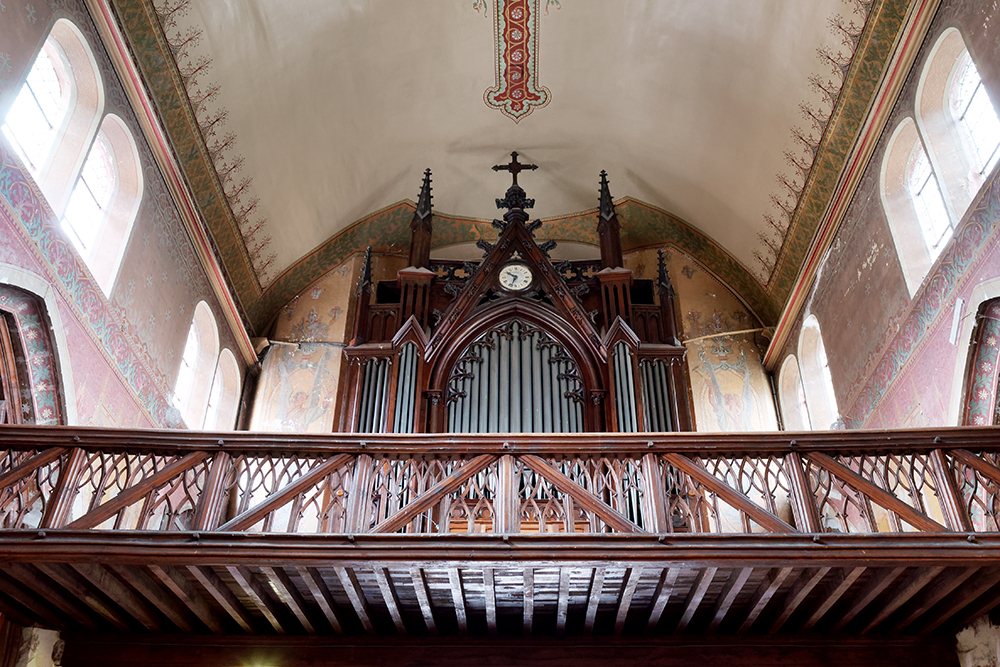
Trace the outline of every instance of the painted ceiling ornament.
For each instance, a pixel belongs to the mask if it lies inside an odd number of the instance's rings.
[[[484,92],[484,100],[487,105],[497,109],[517,123],[537,108],[544,107],[550,101],[550,90],[538,85],[538,32],[539,0],[495,0],[494,22],[496,77],[496,84]]]

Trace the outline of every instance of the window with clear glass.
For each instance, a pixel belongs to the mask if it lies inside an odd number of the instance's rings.
[[[941,251],[951,237],[953,229],[941,192],[938,182],[931,167],[927,154],[921,143],[916,142],[908,164],[906,183],[926,247],[932,262],[940,255]]]
[[[29,73],[26,80],[8,113],[0,130],[36,178],[48,160],[52,152],[59,128],[70,108],[70,83],[65,71],[58,45],[50,38],[45,43]]]
[[[62,222],[63,228],[82,256],[89,257],[93,250],[102,227],[106,221],[117,181],[116,168],[113,152],[104,133],[100,132],[97,136],[85,162],[64,214]]]
[[[977,161],[978,172],[982,175],[990,174],[1000,157],[1000,122],[977,69],[967,51],[958,64],[956,80],[951,93],[951,109],[956,121],[974,150]]]

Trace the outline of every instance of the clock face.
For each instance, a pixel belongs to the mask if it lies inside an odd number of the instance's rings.
[[[526,265],[518,263],[512,263],[506,265],[500,269],[498,281],[500,285],[505,289],[512,291],[520,291],[528,288],[531,284],[533,280],[533,276],[530,270]]]

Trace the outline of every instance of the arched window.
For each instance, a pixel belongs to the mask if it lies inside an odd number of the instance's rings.
[[[913,119],[909,117],[900,122],[891,137],[882,163],[880,189],[883,206],[910,295],[915,294],[931,266],[951,237],[953,230],[953,223],[944,201],[936,176]]]
[[[952,235],[953,229],[937,179],[931,167],[929,159],[923,145],[919,141],[914,144],[908,163],[906,177],[906,187],[915,212],[922,238],[931,263],[935,261]]]
[[[813,314],[804,321],[799,341],[799,354],[801,377],[811,424],[815,430],[827,430],[832,428],[840,418],[824,343],[818,320]]]
[[[187,337],[175,383],[173,405],[179,410],[186,425],[190,428],[201,428],[204,423],[219,351],[219,341],[217,325],[211,310],[205,302],[201,301],[197,305]]]
[[[139,207],[143,186],[137,150],[131,133],[117,116],[107,115],[103,121],[82,169],[64,213],[62,223],[63,228],[83,258],[106,295],[110,295]]]
[[[794,355],[789,355],[782,364],[779,374],[779,399],[785,430],[798,431],[810,430],[811,426],[804,388],[801,379],[798,361]]]
[[[950,108],[958,126],[971,147],[974,158],[974,172],[980,176],[980,185],[1000,158],[1000,122],[977,69],[968,52],[966,51],[959,61],[950,96]]]
[[[240,389],[240,371],[233,353],[226,348],[220,353],[210,394],[204,424],[205,430],[231,430],[234,426],[238,408]]]
[[[59,130],[69,110],[73,83],[69,76],[61,47],[50,37],[45,42],[8,114],[2,127],[3,134],[36,178],[43,167],[47,165]]]
[[[88,149],[96,133],[104,102],[103,84],[92,51],[77,27],[67,19],[60,19],[54,24],[5,120],[1,131],[27,165],[50,205],[57,214],[62,214]]]

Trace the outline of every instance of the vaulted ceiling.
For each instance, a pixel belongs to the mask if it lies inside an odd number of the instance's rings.
[[[729,283],[766,320],[773,322],[791,288],[911,5],[904,0],[537,0],[439,0],[433,3],[380,0],[232,0],[117,0],[115,10],[234,290],[251,326],[261,327],[286,300],[345,257],[370,243],[405,252],[406,228],[424,167],[434,170],[434,207],[444,229],[436,245],[474,241],[496,213],[493,203],[510,179],[489,169],[516,151],[540,168],[519,180],[537,203],[533,215],[552,219],[542,230],[546,238],[591,242],[596,217],[578,215],[597,206],[598,173],[607,169],[613,194],[643,213],[622,216],[627,247],[671,242],[690,252]],[[517,118],[491,105],[483,93],[505,79],[515,45],[496,12],[521,1],[531,12],[527,76],[548,102]],[[630,216],[647,228],[630,236]]]

